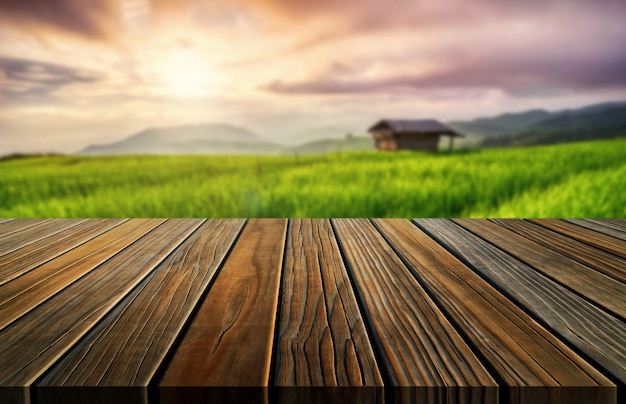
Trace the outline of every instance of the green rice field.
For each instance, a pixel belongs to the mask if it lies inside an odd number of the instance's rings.
[[[416,152],[364,152],[303,156],[145,156],[89,157],[68,156],[19,158],[0,161],[0,217],[626,217],[626,139],[514,149],[494,149],[435,154]]]

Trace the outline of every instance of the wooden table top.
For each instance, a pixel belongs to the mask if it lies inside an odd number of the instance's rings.
[[[262,402],[592,403],[616,403],[626,399],[626,219],[413,219],[0,219],[0,403],[96,402],[163,403],[215,401]]]

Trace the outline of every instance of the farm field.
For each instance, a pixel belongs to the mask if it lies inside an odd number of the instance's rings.
[[[0,161],[0,217],[626,217],[626,139],[537,147],[456,152],[449,154],[358,152],[325,155],[256,157],[252,156],[207,156],[33,157]]]

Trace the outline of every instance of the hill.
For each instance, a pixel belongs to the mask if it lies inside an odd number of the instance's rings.
[[[244,128],[232,125],[219,123],[208,123],[210,124],[187,125],[158,128],[150,128],[119,141],[100,145],[91,145],[81,150],[78,154],[89,155],[161,154],[262,154],[273,153],[280,149],[279,145],[262,140],[254,133]]]
[[[514,132],[502,134],[498,136],[486,138],[480,144],[488,147],[524,146],[604,139],[626,136],[626,103],[615,103],[613,104],[602,104],[576,110],[561,111],[546,119]]]
[[[487,137],[500,135],[504,133],[516,132],[529,126],[550,118],[560,113],[553,113],[539,109],[535,109],[519,113],[507,113],[492,117],[483,117],[468,121],[453,121],[445,123],[453,129],[469,136],[476,136]]]

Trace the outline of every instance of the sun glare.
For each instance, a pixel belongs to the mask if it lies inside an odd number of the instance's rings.
[[[211,86],[216,80],[207,63],[189,52],[182,51],[171,54],[168,58],[164,60],[159,73],[167,92],[172,95],[185,97],[198,96],[208,94],[211,90]]]

